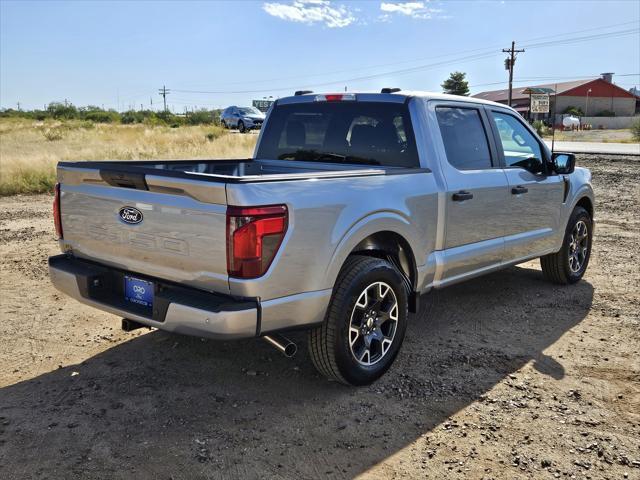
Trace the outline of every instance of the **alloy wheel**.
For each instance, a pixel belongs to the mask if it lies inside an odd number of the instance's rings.
[[[389,285],[383,282],[375,282],[366,287],[359,296],[355,304],[350,318],[349,333],[350,350],[353,357],[360,365],[370,366],[379,362],[389,351],[396,333],[398,322],[398,301],[395,293]]]
[[[571,234],[569,245],[569,267],[572,273],[576,273],[580,272],[584,265],[587,257],[589,237],[588,236],[588,228],[586,224],[582,219],[575,224]]]

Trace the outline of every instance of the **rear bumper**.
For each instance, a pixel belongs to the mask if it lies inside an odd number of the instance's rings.
[[[151,278],[155,285],[154,304],[153,310],[140,308],[125,301],[123,293],[123,276],[128,272],[106,267],[65,255],[49,257],[49,272],[52,283],[60,291],[81,302],[107,312],[136,321],[147,326],[182,334],[219,339],[229,339],[255,337],[258,333],[259,317],[258,301],[250,299],[239,299],[167,283]]]
[[[80,302],[107,312],[136,321],[147,326],[182,334],[217,339],[235,339],[255,337],[272,332],[308,327],[322,323],[333,289],[302,293],[264,301],[252,298],[241,299],[166,282],[160,279],[118,269],[66,255],[49,257],[49,272],[51,281],[57,289]],[[124,275],[130,275],[154,282],[153,310],[139,307],[124,300]]]

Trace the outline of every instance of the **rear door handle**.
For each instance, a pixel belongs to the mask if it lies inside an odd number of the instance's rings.
[[[528,188],[521,186],[516,186],[511,189],[511,193],[514,194],[523,194],[528,192]]]
[[[473,194],[467,191],[459,191],[461,192],[454,193],[452,196],[453,201],[462,201],[469,200],[473,198]]]

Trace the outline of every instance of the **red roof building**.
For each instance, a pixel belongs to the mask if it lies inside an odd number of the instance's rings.
[[[595,78],[539,85],[533,85],[513,88],[512,99],[512,107],[525,115],[529,110],[529,94],[524,92],[529,88],[547,88],[553,90],[557,93],[550,95],[551,107],[553,113],[553,102],[557,102],[555,113],[561,114],[571,107],[581,110],[584,116],[590,117],[597,116],[632,116],[638,112],[640,98],[626,90],[612,83],[612,74],[603,74],[602,78]],[[472,97],[508,104],[508,89],[499,90],[482,92],[474,95]]]

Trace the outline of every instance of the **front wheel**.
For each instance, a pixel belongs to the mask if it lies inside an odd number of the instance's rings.
[[[592,229],[593,223],[589,214],[583,207],[576,207],[572,213],[566,229],[562,247],[558,252],[541,257],[541,265],[544,277],[548,280],[560,284],[572,284],[577,282],[583,277],[589,262],[591,250],[593,233]]]
[[[244,133],[246,132],[246,128],[243,121],[239,121],[238,124],[238,129],[240,133]]]
[[[404,279],[400,272],[388,262],[377,258],[354,255],[347,260],[338,277],[324,323],[309,332],[309,348],[312,360],[318,371],[327,377],[348,385],[367,385],[375,381],[389,369],[399,352],[406,330],[408,315],[408,297]]]

